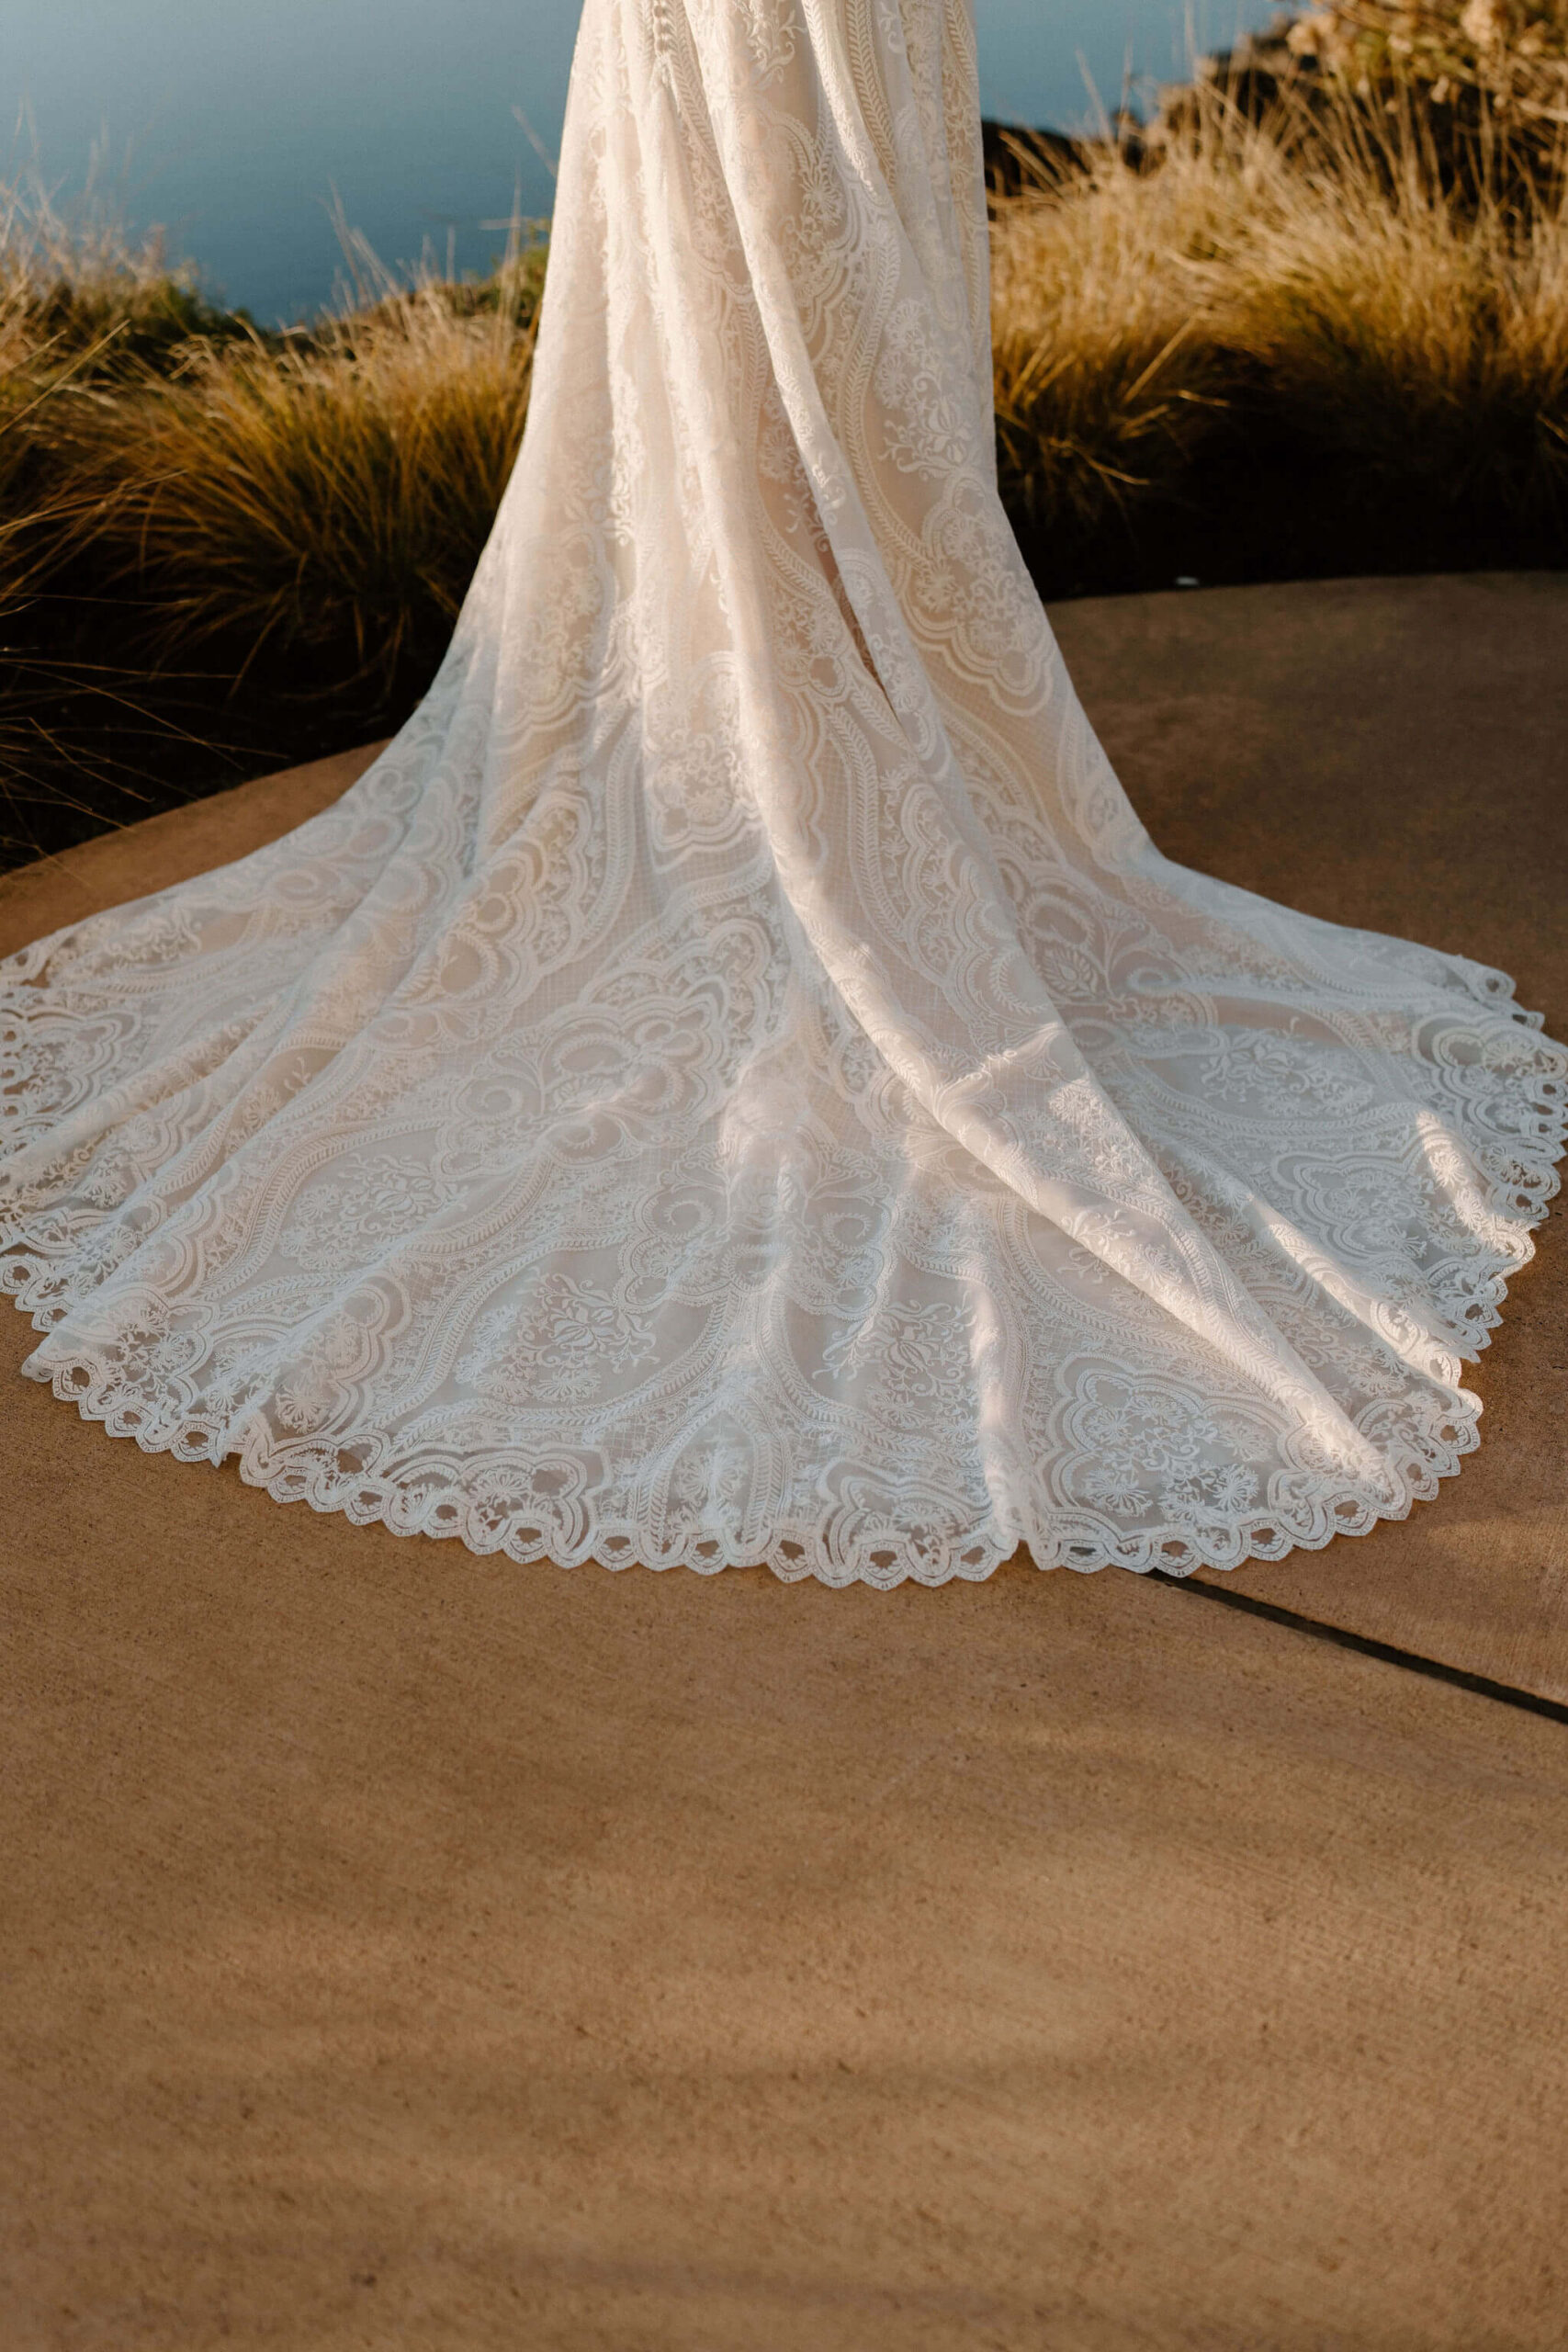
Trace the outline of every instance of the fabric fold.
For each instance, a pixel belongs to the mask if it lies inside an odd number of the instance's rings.
[[[1169,864],[1146,838],[1075,695],[998,496],[990,398],[987,235],[968,0],[587,0],[573,76],[531,413],[522,456],[437,682],[410,726],[336,808],[243,863],[66,931],[0,967],[0,1275],[41,1332],[28,1369],[115,1431],[191,1458],[227,1458],[277,1497],[525,1559],[772,1568],[839,1584],[982,1577],[1024,1544],[1043,1566],[1226,1567],[1403,1514],[1474,1444],[1478,1402],[1461,1384],[1551,1191],[1568,1115],[1568,1056],[1513,1005],[1506,978],[1437,950],[1322,923]]]

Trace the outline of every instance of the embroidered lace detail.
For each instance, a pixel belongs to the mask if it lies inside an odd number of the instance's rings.
[[[1474,1445],[1478,1401],[1461,1385],[1549,1196],[1568,1120],[1568,1056],[1513,1005],[1507,979],[1458,957],[1314,921],[1171,865],[1147,841],[1077,704],[995,492],[986,220],[968,0],[588,0],[574,75],[535,400],[524,453],[436,686],[396,743],[335,808],[241,864],[58,933],[0,967],[0,1275],[41,1334],[27,1369],[115,1432],[192,1460],[230,1458],[273,1495],[529,1560],[768,1565],[836,1584],[983,1577],[1023,1544],[1043,1566],[1228,1566],[1402,1515]]]

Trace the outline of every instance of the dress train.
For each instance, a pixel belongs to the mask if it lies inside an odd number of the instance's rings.
[[[1461,1385],[1550,1193],[1564,1133],[1568,1065],[1495,973],[1455,956],[1315,921],[1170,864],[1150,843],[1089,729],[997,497],[991,413],[987,226],[969,0],[587,0],[570,99],[532,412],[521,459],[436,685],[391,748],[335,808],[233,866],[62,932],[0,967],[0,1273],[41,1334],[27,1372],[142,1446],[239,1466],[276,1496],[532,1560],[768,1565],[836,1584],[982,1577],[1023,1544],[1042,1566],[1227,1566],[1403,1515],[1474,1442],[1478,1402]]]

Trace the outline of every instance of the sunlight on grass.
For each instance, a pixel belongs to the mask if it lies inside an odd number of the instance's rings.
[[[1200,85],[1164,141],[1134,155],[1110,143],[1089,155],[1082,170],[1026,167],[1023,192],[998,204],[994,243],[998,439],[1005,494],[1032,522],[1100,518],[1108,508],[1179,492],[1187,466],[1204,443],[1261,413],[1306,454],[1322,452],[1438,503],[1479,494],[1520,514],[1568,508],[1568,223],[1561,169],[1517,180],[1499,147],[1477,190],[1458,186],[1444,171],[1418,111],[1397,97],[1373,116],[1350,96],[1286,88],[1255,120],[1220,86]]]
[[[1229,577],[1562,561],[1568,519],[1568,0],[1328,0],[1227,60],[1201,62],[1151,125],[1017,153],[1016,189],[996,198],[993,239],[998,442],[1001,487],[1044,594],[1156,584],[1229,560]],[[533,224],[518,222],[486,281],[395,280],[344,223],[344,298],[311,326],[271,334],[206,298],[195,276],[91,208],[67,221],[37,183],[0,193],[0,864],[218,781],[219,745],[231,747],[231,776],[392,730],[434,673],[524,433],[547,248]]]
[[[541,261],[519,235],[489,286],[467,290],[429,277],[400,287],[355,245],[362,307],[302,336],[189,345],[172,376],[144,379],[130,397],[100,397],[77,422],[76,468],[94,502],[93,558],[108,584],[134,585],[160,605],[160,639],[170,647],[242,632],[252,660],[265,650],[352,648],[354,673],[390,679],[411,642],[451,627],[516,457],[527,408]]]

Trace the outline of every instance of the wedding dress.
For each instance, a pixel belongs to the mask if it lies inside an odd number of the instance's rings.
[[[530,1560],[767,1565],[835,1584],[984,1577],[1022,1544],[1041,1566],[1228,1566],[1400,1517],[1473,1446],[1479,1402],[1461,1385],[1553,1184],[1568,1067],[1498,974],[1458,956],[1313,920],[1170,864],[1147,839],[1083,717],[998,499],[991,412],[987,232],[970,0],[587,0],[570,99],[532,413],[522,457],[436,685],[394,744],[337,807],[238,865],[56,933],[0,967],[0,1268],[42,1336],[26,1369],[113,1431],[193,1461],[227,1458],[275,1496]]]

